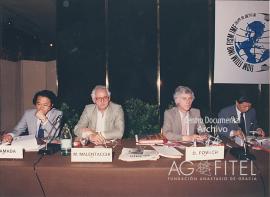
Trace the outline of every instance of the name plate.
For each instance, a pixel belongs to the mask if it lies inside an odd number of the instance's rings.
[[[110,148],[72,148],[71,151],[71,162],[112,162],[112,149]]]
[[[23,159],[23,148],[19,146],[0,146],[0,158],[15,159]]]
[[[186,161],[206,160],[224,159],[224,146],[209,146],[207,147],[186,147],[186,152],[185,157],[186,155]]]

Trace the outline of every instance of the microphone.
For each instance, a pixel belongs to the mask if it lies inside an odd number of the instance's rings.
[[[235,157],[240,160],[256,160],[256,157],[250,153],[249,152],[247,148],[247,144],[249,144],[246,139],[246,137],[243,133],[244,140],[243,138],[243,147],[234,147],[230,149],[230,153]]]
[[[244,140],[243,138],[243,147],[233,147],[230,149],[230,153],[236,158],[240,160],[256,160],[256,157],[254,155],[250,154],[247,148],[247,144],[249,144],[246,139],[246,137],[244,133],[242,132]],[[232,117],[231,115],[232,122],[235,124],[239,124],[240,122],[237,116],[233,115]]]
[[[53,154],[58,151],[60,150],[60,144],[51,143],[53,139],[54,139],[57,132],[56,131],[60,128],[56,128],[56,124],[60,122],[63,116],[62,114],[60,115],[58,115],[56,119],[53,122],[53,123],[48,120],[49,122],[52,126],[52,127],[45,140],[46,140],[45,143],[45,147],[39,150],[38,153],[39,154],[45,155],[49,155]],[[55,130],[54,134],[52,137],[51,135],[53,130]]]
[[[55,119],[53,123],[52,123],[49,121],[51,123],[52,127],[52,128],[48,134],[47,137],[47,138],[46,142],[50,137],[52,138],[50,140],[48,143],[52,143],[51,142],[55,137],[57,129],[58,129],[60,128],[56,128],[56,124],[61,121],[61,120],[63,116],[61,113],[60,115],[58,115],[56,119]],[[52,137],[51,136],[52,131],[55,130],[54,135]]]
[[[258,133],[256,129],[255,130],[255,125],[252,121],[250,124],[250,128],[249,132],[253,137],[254,138],[258,137]]]
[[[210,144],[217,145],[221,144],[222,142],[222,141],[217,134],[216,138],[215,136],[209,135],[208,138],[208,140],[207,140],[209,144],[210,146]]]

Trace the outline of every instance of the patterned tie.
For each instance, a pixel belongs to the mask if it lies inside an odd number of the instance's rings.
[[[44,129],[42,128],[42,124],[40,123],[38,131],[38,137],[39,139],[43,139],[44,137]]]
[[[240,114],[240,121],[239,126],[245,135],[246,135],[245,121],[244,118],[242,111]]]

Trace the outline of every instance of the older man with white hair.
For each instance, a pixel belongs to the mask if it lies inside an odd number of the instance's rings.
[[[198,134],[205,132],[205,126],[202,120],[199,109],[191,108],[192,103],[195,98],[193,91],[188,87],[182,86],[178,86],[175,91],[174,95],[174,99],[176,106],[172,108],[165,111],[164,118],[164,122],[162,130],[164,135],[166,136],[168,140],[178,140],[185,141],[202,140],[206,137]]]
[[[94,104],[86,105],[84,110],[81,116],[79,121],[75,127],[74,132],[79,137],[88,138],[92,142],[96,144],[103,144],[106,140],[117,139],[121,139],[123,135],[124,131],[124,114],[123,110],[121,106],[110,101],[110,97],[111,93],[106,87],[101,85],[97,85],[92,91],[91,96]]]

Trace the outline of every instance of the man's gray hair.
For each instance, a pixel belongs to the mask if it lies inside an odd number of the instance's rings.
[[[179,95],[184,93],[185,94],[191,94],[192,96],[193,101],[195,98],[194,93],[189,87],[185,86],[178,86],[175,91],[174,95],[173,96],[176,104],[176,99],[177,99]]]
[[[92,91],[91,95],[92,99],[92,100],[95,104],[95,94],[97,89],[105,89],[107,93],[107,94],[110,98],[111,93],[106,86],[102,85],[97,85],[97,87],[96,85]]]

